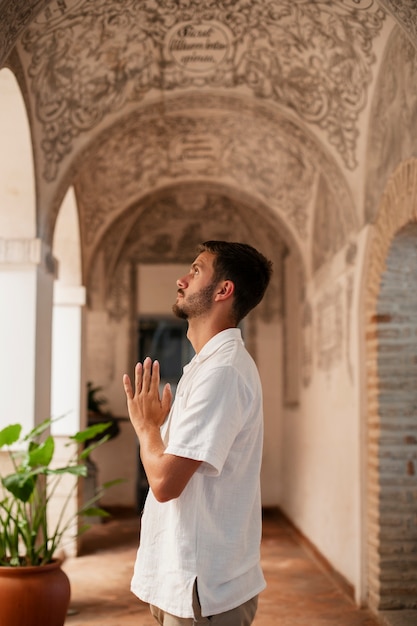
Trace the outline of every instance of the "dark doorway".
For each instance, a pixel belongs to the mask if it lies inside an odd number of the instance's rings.
[[[176,387],[181,376],[184,365],[190,361],[194,354],[192,347],[186,336],[187,328],[187,322],[171,317],[141,317],[139,321],[138,336],[138,360],[142,361],[148,356],[159,361],[161,369],[161,391],[166,382],[170,383],[173,394],[175,396]],[[137,484],[137,508],[141,513],[149,487],[147,479],[139,455],[139,462]]]

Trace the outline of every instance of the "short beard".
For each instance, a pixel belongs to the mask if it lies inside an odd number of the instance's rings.
[[[216,288],[216,283],[214,282],[209,285],[198,292],[191,295],[187,302],[183,302],[183,308],[177,303],[173,304],[172,311],[177,317],[181,319],[187,320],[204,315],[211,309],[212,303],[212,298]]]

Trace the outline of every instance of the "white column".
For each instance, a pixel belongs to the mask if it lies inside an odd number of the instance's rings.
[[[86,387],[83,350],[84,342],[84,308],[86,300],[85,288],[81,286],[71,286],[63,285],[56,281],[54,289],[52,366],[52,417],[64,416],[53,424],[52,431],[55,435],[72,435],[86,424]]]
[[[39,239],[0,239],[0,427],[17,422],[21,423],[26,431],[50,416],[52,299],[55,263],[49,248]]]

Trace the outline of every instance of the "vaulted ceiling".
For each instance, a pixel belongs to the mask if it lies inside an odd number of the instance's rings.
[[[202,239],[235,237],[252,242],[278,256],[288,248],[298,251],[305,273],[313,273],[345,245],[364,223],[372,221],[386,180],[396,163],[417,153],[417,139],[413,133],[417,112],[417,8],[412,0],[2,0],[0,28],[0,66],[9,66],[18,78],[28,109],[35,162],[39,236],[51,242],[58,210],[68,187],[74,185],[79,211],[85,281],[92,273],[99,252],[109,273],[126,260],[164,262],[189,260],[196,243]]]

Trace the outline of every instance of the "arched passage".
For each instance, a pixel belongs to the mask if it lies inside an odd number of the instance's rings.
[[[417,370],[417,297],[415,288],[417,271],[417,160],[410,160],[400,165],[394,173],[385,191],[375,225],[375,235],[372,240],[366,292],[367,438],[367,579],[369,604],[375,609],[406,608],[417,608],[417,567],[415,552],[417,531],[415,513],[416,465],[417,453],[417,394],[415,382]]]
[[[1,296],[0,319],[0,376],[2,383],[2,392],[0,396],[0,414],[6,424],[9,419],[19,420],[26,430],[50,415],[50,361],[52,294],[54,263],[48,246],[40,239],[36,238],[36,210],[34,168],[29,124],[21,92],[14,76],[7,68],[0,71],[0,290]],[[21,393],[22,384],[26,392]]]
[[[283,369],[282,268],[284,257],[290,251],[294,258],[300,277],[305,280],[305,268],[302,255],[295,241],[270,207],[238,190],[221,185],[206,183],[190,183],[162,188],[141,199],[140,203],[131,206],[108,228],[86,273],[89,305],[87,316],[87,370],[94,373],[94,384],[100,384],[111,401],[113,409],[121,415],[125,412],[125,400],[120,382],[120,372],[131,370],[138,355],[136,351],[138,321],[144,300],[149,315],[169,316],[175,296],[175,279],[180,275],[174,265],[184,264],[187,268],[195,256],[197,243],[209,239],[222,239],[246,241],[258,248],[274,261],[275,271],[268,293],[263,302],[245,321],[244,336],[247,347],[257,362],[265,391],[265,440],[263,474],[263,497],[265,505],[276,506],[279,502],[281,452],[281,408]],[[143,288],[144,266],[158,266],[159,274]],[[156,295],[160,284],[164,286],[163,308]],[[122,444],[123,432],[119,440],[110,444],[115,447]]]
[[[54,286],[52,365],[52,380],[51,409],[53,416],[65,416],[53,425],[54,434],[69,435],[74,434],[85,423],[85,382],[83,378],[84,370],[82,366],[83,350],[85,290],[82,284],[81,273],[81,251],[77,207],[72,186],[64,198],[56,223],[53,242],[53,253],[58,262],[58,271]]]

